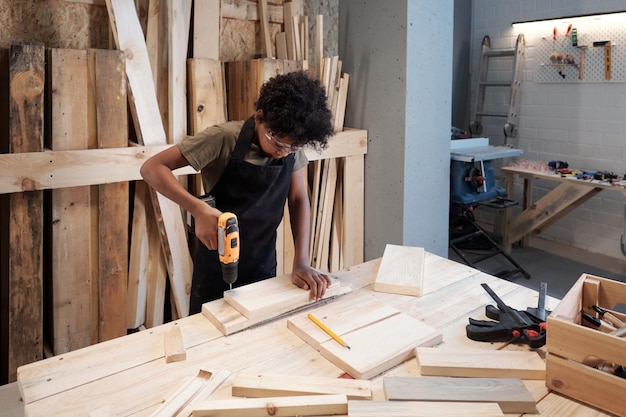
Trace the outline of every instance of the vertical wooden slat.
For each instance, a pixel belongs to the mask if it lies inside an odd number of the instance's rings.
[[[142,181],[135,181],[135,187],[130,248],[128,280],[126,308],[126,325],[127,329],[136,329],[145,323],[146,307],[147,285],[148,279],[147,270],[149,255],[149,243],[146,231],[147,230],[146,203],[151,202],[146,199],[146,184]]]
[[[55,355],[91,345],[91,295],[90,279],[91,275],[90,254],[90,186],[75,187],[51,190],[51,251],[52,325],[53,338],[51,346]],[[58,49],[49,49],[50,106],[50,146],[53,151],[87,149],[88,145],[88,65],[86,50]]]
[[[344,161],[343,177],[345,182],[343,186],[344,216],[344,226],[342,246],[343,250],[344,267],[347,268],[363,262],[363,235],[364,219],[363,215],[364,199],[364,155],[347,156]]]
[[[267,0],[258,0],[258,13],[260,24],[261,40],[262,48],[261,53],[265,55],[266,58],[273,58],[274,56],[270,30],[269,25],[269,18]]]
[[[194,18],[193,53],[193,57],[207,59],[220,60],[220,33],[221,19],[220,10],[221,0],[196,0],[194,3]]]
[[[203,130],[212,125],[226,122],[226,96],[225,83],[222,63],[218,61],[210,59],[199,59],[195,58],[188,60],[189,86],[189,100],[191,128],[191,133],[195,134]]]
[[[100,319],[99,334],[99,342],[126,335],[126,294],[128,274],[128,182],[99,185],[99,315]],[[127,100],[124,56],[122,52],[113,50],[96,50],[97,127],[99,148],[111,148],[128,146]]]
[[[186,66],[192,1],[188,0],[166,1],[168,14],[168,65],[169,87],[168,91],[169,115],[168,133],[167,137],[169,143],[180,143],[187,134],[187,110],[186,87]]]
[[[42,238],[43,220],[43,193],[39,191],[23,191],[9,196],[8,239],[6,276],[2,278],[8,299],[8,303],[2,303],[3,314],[7,319],[2,341],[7,350],[8,363],[6,367],[9,382],[15,381],[18,366],[42,359],[43,351],[43,299],[42,295],[43,279],[43,242]],[[44,87],[45,49],[43,44],[12,43],[9,59],[9,135],[8,152],[35,152],[43,150],[44,116]],[[29,184],[25,183],[25,189],[29,190]]]

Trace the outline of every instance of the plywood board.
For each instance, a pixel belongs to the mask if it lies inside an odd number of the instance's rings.
[[[347,414],[348,409],[346,395],[316,395],[314,396],[276,397],[262,398],[230,399],[208,401],[198,405],[193,412],[193,417],[259,417],[274,416],[278,417],[301,416],[313,416]]]
[[[311,303],[309,291],[300,288],[291,282],[291,274],[286,274],[281,276],[268,279],[232,289],[224,292],[224,300],[249,319],[256,321],[263,320],[273,317],[302,306]],[[339,291],[342,284],[335,278],[330,275],[331,283],[323,297],[326,298],[336,295]]]
[[[495,417],[504,415],[499,406],[495,403],[470,403],[464,402],[452,403],[430,402],[416,402],[412,401],[404,402],[376,401],[348,401],[348,415],[351,417],[439,417],[443,416],[450,417]]]
[[[242,397],[265,397],[332,394],[343,394],[349,399],[371,400],[372,396],[371,384],[369,380],[360,380],[340,378],[277,374],[259,374],[240,372],[234,378],[232,389],[232,395]]]
[[[440,348],[432,349],[420,347],[416,349],[416,356],[421,374],[427,376],[483,377],[488,378],[502,378],[545,379],[545,361],[534,351],[513,351],[478,349],[460,349]]]
[[[524,384],[521,379],[511,378],[461,378],[439,377],[384,377],[383,382],[385,397],[388,401],[425,401],[458,402],[497,402],[504,413],[537,413],[535,400]]]
[[[333,311],[336,307],[331,304],[312,311],[315,316],[349,345],[350,349],[345,348],[308,319],[306,314],[301,314],[288,319],[287,324],[290,329],[334,364],[356,379],[369,379],[413,357],[417,346],[435,346],[443,340],[441,332],[406,314],[383,304],[376,304],[375,300],[359,311],[367,314],[355,314],[353,307],[348,317],[345,311]]]
[[[373,288],[377,291],[384,292],[416,296],[421,295],[421,291],[423,284],[425,257],[425,252],[423,247],[412,247],[387,244],[382,259]]]

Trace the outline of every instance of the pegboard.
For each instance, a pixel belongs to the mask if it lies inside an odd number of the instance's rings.
[[[548,33],[538,38],[538,43],[536,47],[536,61],[540,63],[535,73],[535,83],[564,83],[587,82],[618,83],[626,82],[626,56],[624,52],[626,44],[626,32],[616,25],[585,25],[581,23],[577,28],[575,24],[578,47],[572,46],[572,36],[565,37],[568,25],[564,23],[557,26],[557,39],[553,40],[552,27],[545,29]],[[610,79],[606,79],[605,68],[605,46],[593,46],[594,42],[602,41],[611,41],[610,60]],[[555,63],[550,60],[550,55],[554,53],[560,54],[565,58],[572,57],[575,64],[569,64],[564,61]],[[579,69],[581,53],[584,53],[584,61],[582,79],[579,79]]]

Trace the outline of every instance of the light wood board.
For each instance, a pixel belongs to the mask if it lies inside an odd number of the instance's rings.
[[[347,399],[345,395],[316,395],[312,396],[276,397],[263,398],[229,399],[208,401],[197,406],[192,415],[194,417],[259,417],[274,416],[278,417],[301,416],[313,416],[347,414]]]
[[[499,406],[495,403],[470,403],[464,402],[452,403],[430,402],[416,402],[360,401],[348,401],[348,415],[351,417],[439,417],[443,416],[450,417],[495,417],[504,415]]]
[[[380,267],[373,287],[375,291],[416,296],[421,295],[423,284],[425,257],[425,252],[423,247],[411,247],[387,244],[385,248]]]
[[[284,275],[264,280],[232,289],[224,292],[224,300],[238,311],[249,319],[256,321],[264,320],[305,305],[311,303],[309,291],[301,289],[291,282],[291,274],[284,274]],[[337,294],[341,286],[340,282],[330,275],[331,283],[324,296],[326,298]]]
[[[202,314],[217,328],[225,335],[231,334],[242,330],[267,320],[277,317],[294,309],[303,307],[309,305],[314,305],[314,303],[308,300],[308,291],[296,287],[289,282],[292,287],[289,294],[290,298],[280,300],[282,303],[267,309],[260,314],[258,310],[253,318],[248,318],[230,304],[223,298],[203,304],[202,309]],[[330,297],[338,296],[352,291],[350,285],[343,284],[331,289],[319,303],[323,302]],[[275,285],[272,281],[274,277],[267,280],[261,281],[261,285]],[[285,277],[289,277],[289,275],[284,275],[282,281],[286,286]]]
[[[343,394],[349,399],[371,400],[373,395],[370,380],[359,380],[340,378],[277,374],[258,374],[239,372],[234,379],[232,387],[232,395],[240,397],[266,397],[332,394]]]
[[[545,362],[535,351],[512,351],[481,349],[421,348],[416,348],[416,356],[420,369],[421,374],[425,376],[445,376],[468,377],[501,378],[545,379]]]
[[[511,378],[461,378],[439,377],[384,377],[383,382],[385,397],[388,401],[424,401],[461,402],[497,402],[504,413],[537,413],[535,400],[524,384],[521,379]]]
[[[349,345],[350,349],[344,348],[309,319],[306,313],[294,316],[287,321],[287,327],[317,350],[327,359],[356,379],[369,379],[413,357],[417,346],[433,346],[442,342],[442,334],[433,328],[394,308],[380,303],[373,299],[359,307],[359,314],[355,314],[354,308],[348,309],[329,304],[311,312]]]

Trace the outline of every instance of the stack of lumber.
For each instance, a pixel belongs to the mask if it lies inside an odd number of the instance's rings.
[[[139,168],[145,159],[212,125],[248,117],[262,81],[279,72],[307,69],[308,47],[307,17],[297,16],[302,8],[301,1],[281,5],[249,2],[238,4],[216,0],[171,2],[161,1],[103,0],[92,3],[107,10],[112,37],[110,50],[47,49],[44,44],[15,42],[9,50],[0,49],[0,113],[7,130],[0,135],[0,171],[5,179],[0,183],[1,337],[3,358],[0,362],[1,380],[15,381],[18,366],[128,334],[128,330],[149,328],[187,315],[195,238],[188,232],[186,212],[139,180]],[[220,33],[223,18],[255,21],[266,28],[300,35],[300,55],[279,59],[264,58],[226,63],[220,61]],[[362,212],[362,144],[356,157],[334,157],[335,176],[315,180],[318,187],[331,182],[328,192],[359,205],[349,209]],[[333,263],[335,270],[362,262],[362,215],[356,221],[334,227],[341,232],[321,232],[325,243],[316,243],[320,250],[340,252],[341,236],[358,235],[358,241],[345,247]],[[291,272],[291,234],[288,220],[281,227],[277,249],[281,262],[278,273]],[[266,66],[255,78],[246,73],[249,88],[227,94],[227,82],[237,67]],[[175,172],[194,195],[203,193],[197,174],[191,168]],[[340,222],[344,205],[327,200],[311,202]],[[356,186],[342,192],[342,178],[349,179],[356,174]],[[319,263],[324,270],[332,267],[328,261]],[[327,225],[332,217],[319,215]]]

